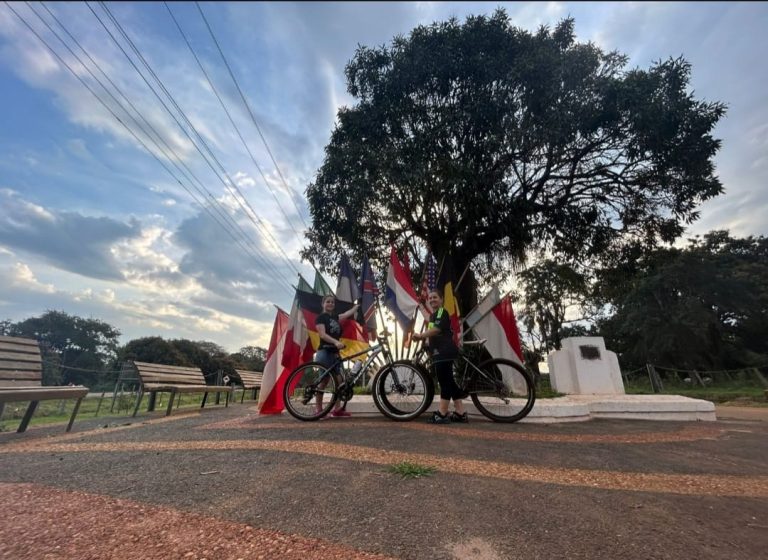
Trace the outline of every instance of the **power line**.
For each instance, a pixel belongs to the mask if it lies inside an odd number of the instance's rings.
[[[45,4],[41,3],[46,10],[64,31],[83,52],[115,89],[154,133],[157,138],[164,144],[186,170],[185,178],[190,181],[190,176],[194,178],[201,187],[196,189],[205,197],[201,189],[205,190],[204,186],[191,170],[168,144],[151,124],[104,71],[57,17],[50,10]],[[151,136],[99,79],[72,50],[29,3],[27,4],[30,9],[59,40],[88,72],[91,76],[123,111],[128,115],[144,134],[168,160],[172,162],[180,172],[184,173],[179,166]],[[215,198],[206,190],[213,202],[212,208],[217,211],[224,222],[220,222],[215,216],[211,215],[220,226],[226,230],[231,228],[227,220],[234,222],[230,216],[220,208]],[[248,254],[258,261],[258,257],[237,239],[233,237]],[[201,207],[204,206],[192,192],[184,188]],[[249,241],[245,233],[241,230],[244,240]]]
[[[136,141],[150,153],[171,176],[179,185],[192,195],[195,202],[199,203],[194,195],[179,179],[173,172],[146,144],[109,106],[87,83],[32,26],[29,22],[6,1],[5,4],[16,16],[35,36],[61,63],[107,110],[127,131]],[[201,205],[202,208],[210,214],[219,225],[222,225],[207,206]],[[245,249],[237,238],[233,236],[230,230],[222,226],[229,235],[233,237],[233,240],[239,244]],[[36,16],[40,16],[33,10]],[[83,66],[88,70],[87,66]],[[82,65],[83,63],[78,59]]]
[[[214,220],[232,236],[236,243],[259,263],[259,258],[253,251],[249,251],[236,236],[231,233],[228,220],[240,229],[244,240],[251,242],[246,234],[232,218],[218,205],[216,200],[178,155],[165,141],[162,137],[125,95],[93,59],[87,51],[72,35],[59,19],[43,4],[43,6],[58,24],[86,55],[118,92],[123,97],[139,116],[150,128],[160,140],[184,167],[188,171],[189,175],[185,175],[188,181],[190,174],[197,181],[200,186],[197,190],[204,196],[201,188],[207,192],[213,202],[212,208],[217,211],[224,222],[220,221],[209,211]],[[109,90],[57,33],[28,2],[27,4],[29,8],[46,26],[67,49],[91,76],[123,111],[128,115],[144,134],[171,163],[184,174],[180,168],[157,143],[152,137]],[[177,180],[201,207],[206,208],[189,189],[174,176]],[[270,261],[262,256],[262,260],[270,266]],[[254,248],[258,250],[257,246],[252,244]]]
[[[234,182],[207,144],[162,82],[119,23],[106,6],[101,1],[100,4],[114,25],[168,98],[171,103],[176,109],[197,137],[199,141],[229,180],[233,185]],[[211,162],[155,89],[150,83],[100,17],[86,1],[90,10],[142,79],[195,148],[213,172],[216,177],[232,195],[232,189],[228,184],[219,174]],[[246,217],[257,227],[261,226],[262,230],[271,241],[274,247],[290,267],[296,270],[295,266],[285,253],[266,227],[257,215],[258,224],[248,212],[237,197],[233,195],[238,204],[244,212]],[[269,263],[269,259],[265,257],[264,261]],[[214,197],[207,189],[209,196]]]
[[[252,110],[233,72],[207,19],[197,0],[195,3],[201,16],[204,21],[213,40],[244,104],[254,124],[279,175],[283,184],[289,193],[294,194],[296,193],[288,184],[272,152],[266,139],[263,134]],[[301,212],[296,203],[293,196],[288,196],[292,201],[303,224],[307,230],[308,227],[301,214]]]
[[[205,68],[197,55],[190,42],[167,3],[163,2],[165,6],[186,44],[204,75],[207,81],[222,107],[240,140],[265,183],[266,187],[272,195],[280,210],[289,225],[296,235],[298,240],[301,241],[301,236],[294,227],[287,213],[280,202],[276,194],[270,185],[268,180],[233,119],[223,100]]]
[[[211,169],[216,177],[233,196],[249,220],[262,230],[272,242],[273,246],[291,268],[297,271],[295,266],[258,216],[252,217],[239,199],[234,194],[231,187],[219,174],[211,162],[181,123],[139,69],[95,11],[89,6],[89,8],[144,81],[163,106]],[[215,162],[231,184],[236,184],[226,171],[223,166],[173,97],[120,24],[103,2],[99,3],[114,25],[175,108],[181,117],[196,136],[199,142],[208,153],[210,158]]]

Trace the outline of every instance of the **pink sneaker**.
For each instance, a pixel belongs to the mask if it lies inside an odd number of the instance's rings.
[[[340,408],[333,411],[332,411],[330,415],[334,417],[352,417],[351,413],[350,413],[345,410],[341,408]]]

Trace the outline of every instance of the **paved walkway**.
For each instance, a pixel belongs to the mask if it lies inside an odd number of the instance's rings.
[[[763,556],[768,545],[768,432],[767,413],[758,418],[740,418],[741,411],[727,410],[718,422],[662,422],[603,420],[564,424],[495,424],[475,416],[468,425],[432,426],[422,422],[394,423],[373,414],[303,424],[287,416],[259,417],[250,404],[178,412],[170,417],[78,421],[72,434],[61,433],[61,426],[30,429],[26,434],[0,433],[0,559],[139,559],[378,558],[487,560],[521,558],[657,558],[752,559]],[[430,476],[404,480],[388,470],[403,461],[434,469]]]
[[[716,415],[719,419],[728,420],[736,420],[761,421],[768,422],[768,406],[758,407],[724,406],[716,405]]]

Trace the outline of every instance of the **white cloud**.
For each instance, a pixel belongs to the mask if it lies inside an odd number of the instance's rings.
[[[10,278],[10,284],[13,286],[22,287],[33,292],[50,294],[55,292],[55,287],[51,284],[45,284],[38,281],[30,267],[26,264],[17,261],[14,266]]]

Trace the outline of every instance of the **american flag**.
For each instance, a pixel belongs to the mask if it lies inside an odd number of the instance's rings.
[[[432,255],[428,253],[425,263],[425,270],[423,277],[420,296],[423,302],[426,302],[429,292],[435,289],[436,283],[436,264]]]

